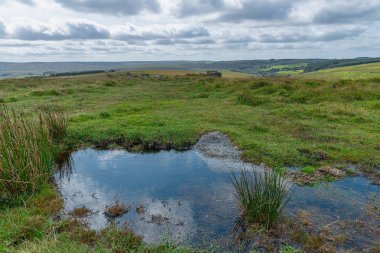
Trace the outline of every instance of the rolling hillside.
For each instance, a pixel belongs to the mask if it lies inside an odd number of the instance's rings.
[[[380,78],[380,63],[372,63],[370,64],[365,64],[361,65],[351,66],[322,70],[314,72],[299,74],[294,77],[300,78],[321,79],[357,79],[376,78]]]

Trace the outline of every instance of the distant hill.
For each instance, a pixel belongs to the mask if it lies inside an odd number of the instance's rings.
[[[376,63],[364,64],[335,68],[326,69],[313,72],[305,73],[294,76],[298,78],[319,79],[360,79],[375,78],[380,80],[380,62]]]
[[[380,58],[372,58],[360,57],[362,58],[348,59],[337,59],[321,61],[308,64],[304,70],[305,73],[310,72],[326,69],[343,67],[348,66],[352,66],[364,64],[380,62]]]
[[[302,60],[292,59],[286,59],[276,60],[255,60],[233,61],[222,61],[218,62],[206,61],[163,61],[119,62],[41,62],[19,63],[12,63],[0,62],[0,78],[7,78],[31,76],[56,75],[61,73],[78,72],[120,70],[183,70],[194,71],[214,69],[217,70],[224,70],[247,73],[258,75],[274,75],[282,70],[281,68],[272,68],[275,66],[283,66],[287,70],[295,68],[299,69],[301,65],[306,66],[307,64],[322,61],[315,59]]]
[[[0,78],[7,78],[41,76],[60,76],[64,75],[97,73],[107,71],[160,70],[202,71],[207,70],[221,70],[244,73],[261,76],[293,75],[305,72],[310,72],[325,69],[351,65],[355,65],[373,62],[380,62],[380,58],[356,58],[358,59],[340,60],[314,59],[281,59],[259,60],[220,61],[157,61],[111,62],[44,62],[14,63],[0,62]]]

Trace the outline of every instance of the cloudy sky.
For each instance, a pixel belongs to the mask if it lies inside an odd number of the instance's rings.
[[[190,0],[0,0],[0,62],[9,61],[116,61],[143,60],[225,60],[248,59],[290,58],[346,58],[366,56],[380,56],[380,0]]]

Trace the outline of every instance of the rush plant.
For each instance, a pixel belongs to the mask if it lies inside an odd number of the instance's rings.
[[[231,179],[235,190],[235,194],[237,198],[244,217],[249,223],[257,223],[267,228],[273,225],[284,209],[291,197],[290,192],[290,187],[283,178],[280,172],[270,170],[266,170],[262,172],[243,170],[239,175],[233,174]]]
[[[55,147],[49,134],[49,130],[42,120],[38,121],[29,118],[17,113],[13,110],[4,106],[0,108],[0,195],[7,198],[17,196],[23,194],[35,192],[49,178],[53,166],[55,151]]]

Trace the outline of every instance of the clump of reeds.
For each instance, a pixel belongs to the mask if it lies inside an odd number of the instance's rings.
[[[50,107],[42,107],[44,108],[40,108],[40,119],[42,122],[46,127],[52,140],[57,141],[62,141],[66,135],[67,131],[67,119],[59,109],[60,108]]]
[[[13,110],[2,106],[0,109],[0,195],[12,198],[22,194],[35,192],[40,186],[44,184],[51,175],[56,151],[56,146],[53,141],[57,134],[51,125],[62,125],[62,119],[55,114],[48,114],[48,116],[44,113],[40,113],[40,122],[17,113]],[[58,134],[59,138],[63,138],[63,131],[61,128]],[[56,118],[60,123],[53,122]]]
[[[33,192],[48,176],[52,166],[53,156],[53,148],[47,131],[42,125],[31,120],[27,119],[11,110],[1,106],[0,113],[0,190],[3,194],[10,195],[16,195],[25,192]]]
[[[284,209],[291,197],[289,193],[290,191],[289,187],[283,178],[281,173],[275,171],[267,170],[262,172],[252,171],[248,171],[245,169],[239,175],[233,174],[231,178],[239,204],[243,212],[244,217],[248,222],[257,223],[267,228],[273,225]]]

